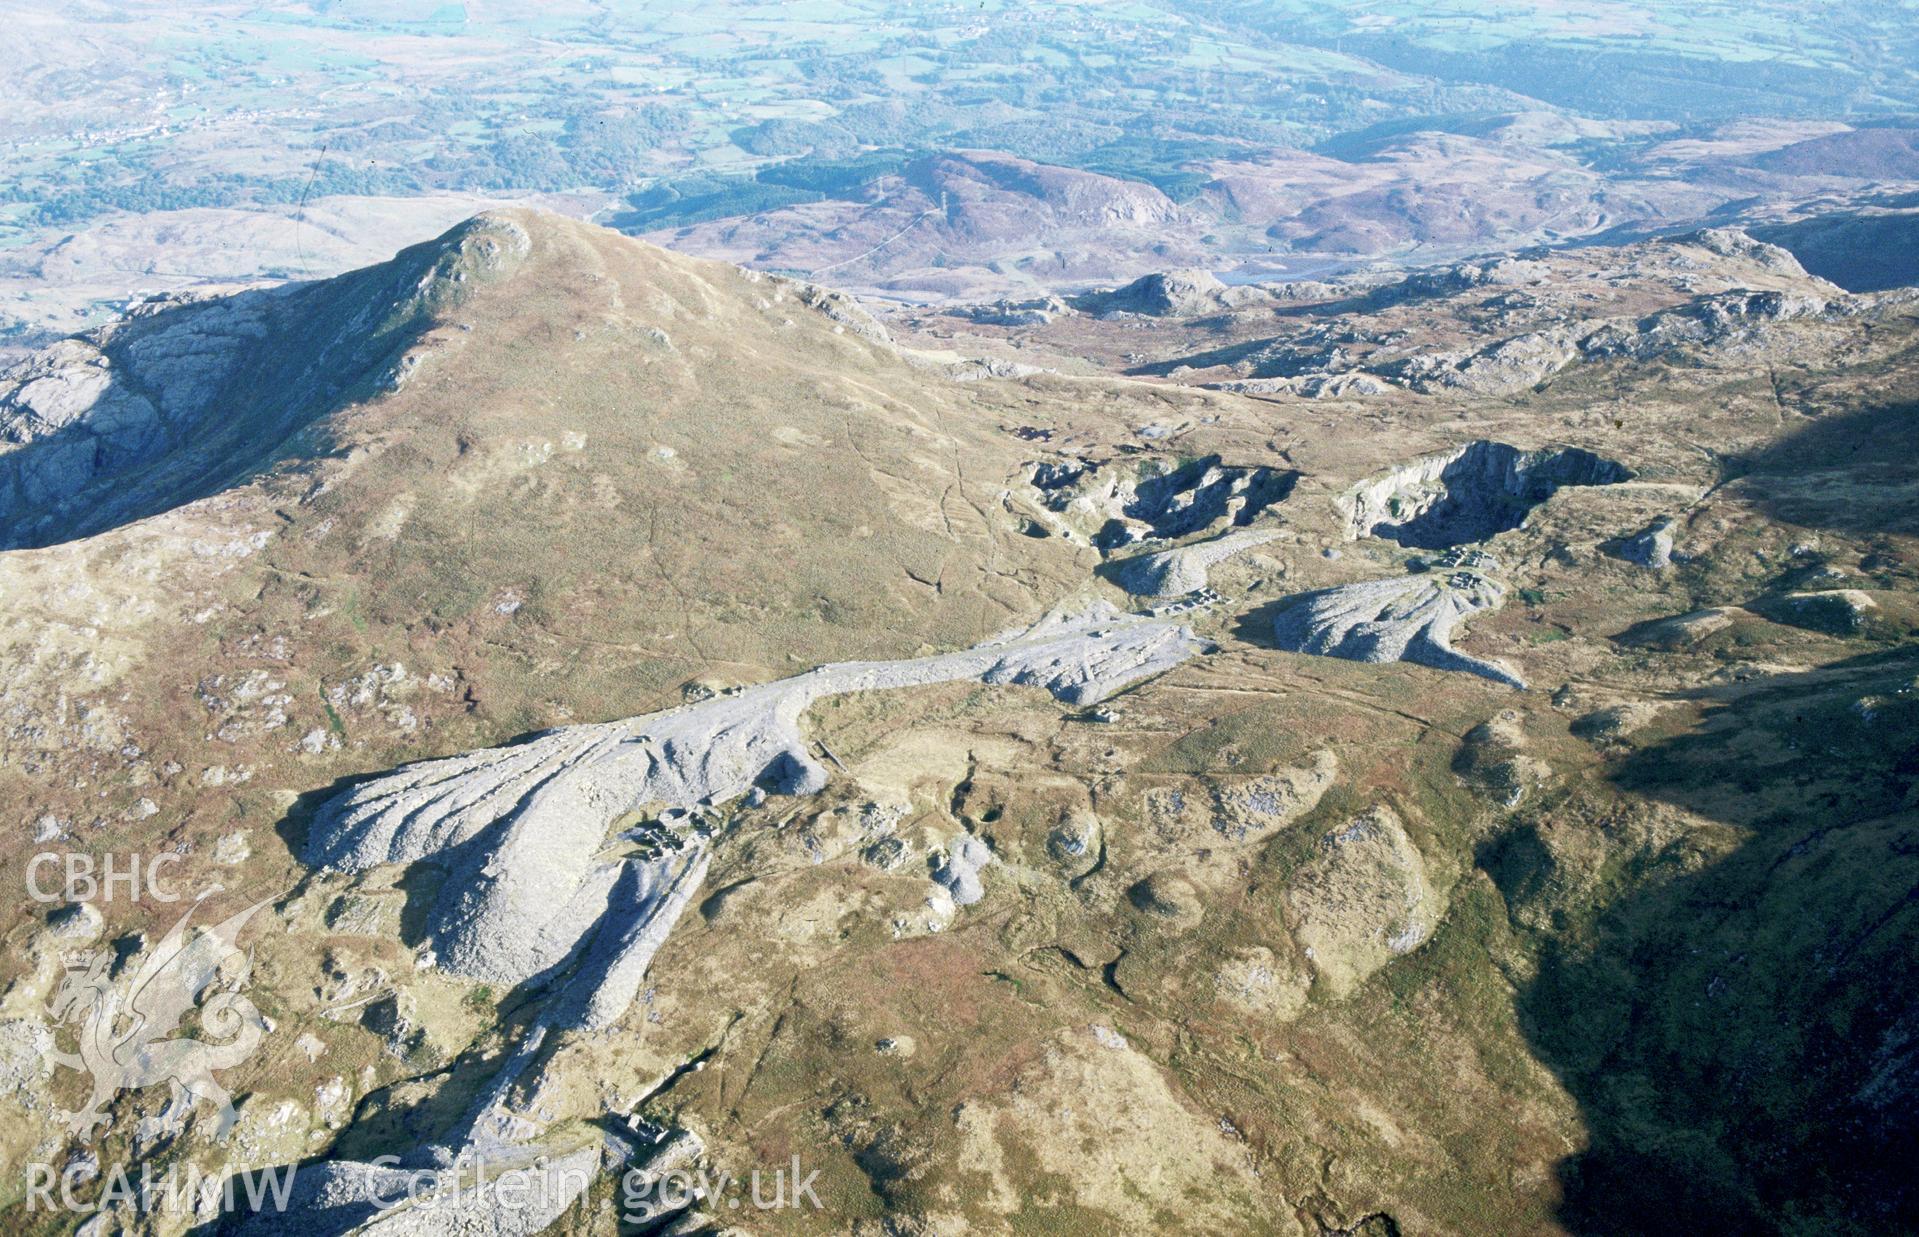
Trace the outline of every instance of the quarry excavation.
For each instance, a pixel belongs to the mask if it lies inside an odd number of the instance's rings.
[[[1291,495],[1300,477],[1293,470],[1222,464],[1219,455],[1182,460],[1151,457],[1135,460],[1068,459],[1030,463],[1026,468],[1027,485],[1041,506],[1081,533],[1093,545],[1109,555],[1127,547],[1157,540],[1176,540],[1208,530],[1224,520],[1228,528],[1244,528]]]
[[[1622,465],[1579,448],[1551,448],[1526,452],[1504,443],[1481,440],[1401,466],[1360,483],[1340,498],[1339,506],[1347,521],[1347,538],[1381,537],[1411,548],[1440,549],[1484,541],[1498,533],[1521,527],[1530,511],[1565,487],[1612,485],[1632,479],[1633,474]]]
[[[1096,534],[1096,543],[1108,549],[1143,537],[1174,539],[1204,530],[1222,518],[1238,528],[1249,524],[1270,506],[1285,501],[1298,481],[1297,474],[1265,467],[1224,467],[1217,456],[1195,460],[1138,482],[1118,498],[1119,515]]]

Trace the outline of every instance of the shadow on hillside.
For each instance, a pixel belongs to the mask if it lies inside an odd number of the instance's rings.
[[[1275,343],[1270,337],[1238,342],[1127,368],[1122,372],[1129,376],[1167,376],[1175,370],[1186,368],[1202,369],[1235,365],[1254,356]]]
[[[437,900],[449,865],[459,862],[489,840],[485,835],[437,853],[432,864],[425,861],[410,863],[391,887],[402,896],[398,925],[398,941],[409,949],[417,949],[427,943],[429,918]],[[323,854],[311,849],[312,832],[317,814],[326,804],[350,791],[354,786],[386,776],[388,769],[368,773],[349,775],[300,795],[274,828],[288,849],[314,874],[325,872]]]
[[[1283,612],[1303,603],[1302,598],[1311,594],[1293,594],[1259,604],[1235,616],[1232,622],[1231,633],[1234,639],[1260,648],[1275,649],[1279,647],[1275,634],[1275,619]]]
[[[1852,292],[1870,292],[1919,282],[1919,216],[1908,214],[1828,214],[1791,223],[1749,228],[1751,236],[1788,249],[1808,272],[1827,279]]]
[[[1807,1231],[1880,1232],[1919,1230],[1919,967],[1919,693],[1912,692],[1919,650],[1908,648],[1742,686],[1716,700],[1698,727],[1631,751],[1613,771],[1619,787],[1739,827],[1748,837],[1723,857],[1679,831],[1627,861],[1627,891],[1585,929],[1555,929],[1517,1003],[1527,1038],[1579,1103],[1591,1145],[1561,1163],[1562,1221],[1578,1234]],[[1541,831],[1525,826],[1483,847],[1478,860],[1515,909],[1531,901],[1557,914],[1568,883]]]
[[[1856,534],[1896,533],[1919,536],[1919,476],[1913,464],[1919,457],[1919,404],[1898,404],[1824,414],[1751,455],[1734,462],[1744,488],[1774,520]]]
[[[41,547],[88,536],[194,502],[247,482],[290,459],[317,456],[329,449],[322,423],[329,413],[397,387],[401,356],[432,324],[435,313],[464,296],[464,277],[481,268],[467,252],[467,239],[483,230],[469,222],[380,264],[327,279],[142,308],[114,326],[99,345],[106,367],[80,362],[51,369],[36,382],[33,408],[17,401],[15,431],[37,435],[0,455],[0,549]]]
[[[285,289],[243,291],[214,301],[191,302],[150,310],[123,323],[101,348],[109,367],[68,369],[28,385],[39,388],[37,403],[7,410],[20,419],[17,431],[35,435],[0,457],[0,549],[35,548],[85,536],[204,498],[242,482],[272,461],[259,455],[260,441],[232,434],[233,422],[249,420],[245,408],[226,409],[223,363],[245,364],[248,351],[265,345],[265,339],[247,341],[242,333],[274,318]],[[81,394],[88,379],[109,379],[96,399]],[[45,394],[58,386],[64,399]]]

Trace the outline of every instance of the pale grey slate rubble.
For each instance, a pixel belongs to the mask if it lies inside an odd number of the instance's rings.
[[[705,846],[693,845],[685,853],[669,855],[650,863],[628,861],[612,893],[607,910],[584,949],[576,972],[542,1017],[557,1026],[607,1027],[620,1019],[636,997],[653,958],[703,882],[711,854]]]
[[[652,959],[704,879],[710,851],[697,837],[676,851],[601,861],[613,823],[637,809],[686,809],[722,803],[760,787],[800,795],[822,789],[827,773],[809,753],[798,724],[807,707],[826,695],[964,680],[1041,686],[1066,703],[1087,705],[1179,664],[1201,648],[1189,627],[1127,615],[1102,601],[1077,614],[1058,613],[967,650],[906,661],[833,663],[802,675],[625,721],[563,728],[525,743],[407,766],[349,789],[320,809],[308,840],[307,859],[318,866],[356,873],[389,864],[432,863],[448,869],[425,930],[443,968],[471,978],[512,985],[573,969],[452,1137],[392,1168],[337,1160],[302,1170],[298,1216],[257,1216],[271,1232],[406,1234],[452,1232],[514,1237],[541,1231],[610,1163],[633,1151],[612,1137],[545,1156],[545,1127],[512,1101],[551,1031],[604,1029],[619,1020],[635,998]],[[408,1191],[463,1157],[495,1164],[530,1164],[541,1175],[526,1200],[473,1193],[436,1212],[404,1203]],[[936,878],[959,906],[984,896],[978,872],[994,858],[985,843],[963,833],[952,841]]]
[[[630,1006],[651,960],[704,878],[708,851],[699,844],[655,858],[595,863],[611,823],[637,806],[688,807],[731,799],[759,781],[799,794],[820,788],[826,774],[806,752],[797,724],[806,707],[825,694],[966,679],[1042,686],[1069,703],[1089,703],[1190,657],[1199,644],[1185,627],[1129,618],[1104,605],[1077,616],[1058,616],[960,653],[901,662],[848,663],[631,721],[558,730],[521,745],[406,768],[350,790],[323,809],[308,850],[314,862],[351,871],[394,862],[437,861],[450,868],[441,898],[430,913],[429,936],[447,969],[477,978],[519,983],[578,959],[569,981],[549,1000],[521,1046],[484,1095],[458,1136],[429,1154],[435,1165],[475,1151],[494,1163],[539,1146],[541,1125],[515,1112],[508,1097],[551,1029],[607,1027]],[[332,1163],[312,1169],[307,1232],[416,1232],[424,1211],[374,1205],[374,1188],[399,1197],[433,1168]],[[550,1207],[503,1206],[492,1200],[457,1210],[461,1231],[494,1234],[532,1233],[558,1213]],[[941,880],[961,906],[981,896],[978,872],[992,857],[983,843],[964,835],[952,847]],[[599,1147],[555,1158],[555,1167],[599,1169]],[[548,1196],[561,1209],[577,1195],[571,1177]]]
[[[442,891],[426,917],[426,937],[440,965],[453,973],[502,986],[523,983],[566,963],[603,924],[624,880],[664,888],[676,878],[664,871],[634,875],[635,860],[598,861],[611,822],[632,811],[723,803],[758,785],[779,793],[812,794],[828,779],[800,731],[801,714],[822,696],[967,679],[1044,687],[1067,704],[1088,705],[1187,659],[1199,646],[1190,629],[1170,622],[1129,618],[1102,604],[1075,617],[1050,616],[1029,629],[959,652],[906,661],[843,663],[645,717],[555,730],[525,743],[412,765],[352,787],[320,808],[311,832],[306,859],[317,866],[352,872],[429,860],[448,870]],[[580,1007],[598,1017],[617,1017],[608,997]],[[661,898],[658,910],[677,912],[685,898]],[[651,928],[631,926],[633,940],[649,939]]]
[[[358,1237],[531,1237],[547,1229],[589,1188],[610,1153],[597,1140],[552,1156],[542,1148],[522,1148],[518,1154],[485,1159],[486,1176],[483,1182],[470,1166],[461,1174],[441,1165],[405,1167],[383,1163],[332,1161],[300,1168],[282,1211],[271,1204],[239,1226],[242,1233],[313,1235],[354,1234]]]
[[[1278,534],[1272,530],[1247,530],[1228,534],[1202,542],[1129,559],[1117,564],[1114,580],[1131,595],[1149,597],[1168,597],[1184,595],[1207,587],[1210,567],[1256,546],[1272,541]]]
[[[1499,583],[1477,572],[1461,568],[1390,579],[1360,582],[1298,595],[1276,615],[1274,630],[1277,645],[1284,650],[1372,663],[1406,661],[1438,669],[1476,674],[1518,689],[1526,687],[1522,677],[1502,663],[1470,656],[1450,647],[1455,625],[1476,611],[1496,609],[1503,602],[1505,591]]]

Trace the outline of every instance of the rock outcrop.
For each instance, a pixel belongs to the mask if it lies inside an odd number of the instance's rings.
[[[1016,301],[1003,298],[990,304],[962,307],[950,311],[953,315],[981,325],[1008,327],[1026,327],[1045,326],[1061,315],[1072,312],[1072,306],[1056,296],[1045,296]]]
[[[1594,314],[1611,297],[1568,296],[1557,259],[1510,258],[1417,271],[1379,286],[1355,276],[1311,289],[1329,301],[1328,316],[1233,355],[1232,363],[1245,380],[1218,384],[1225,389],[1313,397],[1385,389],[1385,381],[1425,395],[1521,396],[1580,364],[1619,359],[1711,365],[1771,348],[1780,339],[1775,324],[1797,319],[1838,318],[1868,310],[1864,298],[1833,296],[1838,290],[1809,275],[1789,253],[1732,228],[1719,228],[1645,244],[1612,269],[1589,275],[1610,288],[1652,291],[1664,304],[1647,312]],[[1700,273],[1715,287],[1699,290]]]
[[[1741,609],[1730,607],[1715,607],[1666,618],[1648,621],[1637,625],[1618,637],[1624,644],[1671,649],[1690,647],[1731,626],[1743,615],[1750,617]]]
[[[1575,361],[1581,354],[1582,333],[1593,327],[1583,323],[1521,333],[1468,353],[1424,353],[1387,366],[1381,371],[1424,394],[1448,391],[1487,396],[1509,395],[1533,388]]]
[[[1157,317],[1190,317],[1237,307],[1262,299],[1262,293],[1251,287],[1231,287],[1206,270],[1181,270],[1148,274],[1116,290],[1088,295],[1079,299],[1076,307],[1091,313],[1134,313]]]
[[[1261,845],[1313,810],[1338,778],[1339,762],[1330,749],[1315,752],[1310,764],[1242,777],[1214,777],[1201,784],[1178,783],[1149,790],[1142,799],[1143,823],[1163,851],[1191,858]]]
[[[947,846],[945,856],[933,873],[934,882],[945,888],[956,906],[967,906],[978,902],[985,895],[979,873],[994,860],[992,852],[983,842],[969,834],[960,834],[951,839]]]
[[[1509,808],[1518,806],[1532,790],[1550,780],[1553,775],[1552,767],[1528,753],[1529,743],[1522,724],[1523,718],[1517,710],[1508,709],[1467,732],[1452,765],[1453,769],[1466,783],[1489,797],[1500,806]]]
[[[1238,467],[1223,464],[1219,456],[1208,456],[1135,482],[1118,481],[1107,508],[1118,511],[1095,535],[1095,544],[1108,550],[1150,538],[1178,538],[1205,530],[1224,518],[1234,527],[1244,527],[1263,511],[1289,497],[1298,481],[1297,473],[1262,466]]]
[[[1758,239],[1741,228],[1727,227],[1713,227],[1670,238],[1670,243],[1696,245],[1720,256],[1742,259],[1769,271],[1807,279],[1810,275],[1790,250],[1779,245]]]
[[[1446,903],[1431,885],[1423,857],[1395,812],[1378,805],[1320,839],[1316,858],[1294,874],[1283,897],[1294,933],[1326,994],[1335,1000],[1345,996],[1396,957],[1409,953],[1430,937],[1444,913]]]
[[[1379,376],[1364,372],[1342,372],[1338,373],[1311,373],[1288,376],[1260,377],[1206,384],[1211,389],[1247,395],[1286,395],[1312,399],[1329,399],[1372,396],[1386,393],[1394,389],[1394,384]]]
[[[1645,528],[1620,542],[1615,553],[1622,559],[1637,565],[1656,569],[1671,566],[1676,522],[1672,517],[1663,516],[1656,519]]]
[[[391,261],[330,280],[200,300],[168,296],[148,301],[123,320],[34,354],[0,375],[0,549],[50,544],[214,493],[271,463],[288,438],[326,412],[401,384],[413,369],[408,349],[438,312],[462,299],[469,282],[501,276],[526,257],[531,243],[525,228],[507,215],[481,215],[431,242],[405,250]]]
[[[1737,290],[1694,298],[1692,302],[1656,313],[1636,321],[1609,320],[1580,340],[1580,351],[1589,358],[1623,357],[1642,361],[1685,350],[1710,350],[1720,353],[1737,352],[1761,341],[1771,323],[1821,316],[1834,306],[1832,300],[1812,294],[1769,290]]]
[[[1794,592],[1755,603],[1755,608],[1778,621],[1815,630],[1844,635],[1860,631],[1878,607],[1873,597],[1863,590],[1842,588],[1815,592]]]

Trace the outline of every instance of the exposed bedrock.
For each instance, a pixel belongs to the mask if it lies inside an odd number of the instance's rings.
[[[1665,568],[1672,564],[1675,533],[1677,522],[1672,516],[1661,516],[1637,533],[1619,540],[1613,550],[1616,556],[1628,562],[1651,568]]]
[[[1074,299],[1074,308],[1097,314],[1133,313],[1159,317],[1185,317],[1219,312],[1258,301],[1264,296],[1257,288],[1226,285],[1209,271],[1194,269],[1147,274],[1120,288],[1111,291],[1091,293]]]
[[[1169,468],[1161,461],[1063,459],[1030,463],[1027,478],[1037,504],[1083,530],[1094,546],[1107,554],[1131,545],[1152,540],[1174,540],[1199,533],[1249,526],[1262,512],[1290,497],[1300,477],[1297,472],[1257,465],[1227,465],[1216,454]],[[1215,530],[1223,520],[1226,529]]]
[[[1524,451],[1504,443],[1477,440],[1445,453],[1428,456],[1360,483],[1336,500],[1346,518],[1348,539],[1374,535],[1411,547],[1435,549],[1477,542],[1522,525],[1531,510],[1563,487],[1617,484],[1632,479],[1633,473],[1618,463],[1577,447]]]
[[[1753,602],[1753,609],[1778,622],[1839,635],[1853,634],[1865,627],[1879,606],[1869,593],[1856,589],[1835,589],[1816,592],[1794,592]]]
[[[114,323],[47,348],[0,373],[0,548],[39,547],[156,513],[217,491],[266,466],[306,426],[340,406],[398,387],[410,372],[408,350],[444,309],[462,300],[474,281],[505,276],[524,259],[532,244],[523,226],[505,215],[480,215],[429,243],[409,248],[388,262],[331,279],[206,299],[165,297],[148,300]]]
[[[964,906],[977,903],[984,895],[980,872],[993,861],[993,853],[983,842],[969,834],[959,834],[948,843],[945,856],[933,873],[933,880],[948,891],[955,905]]]
[[[959,652],[905,661],[842,663],[675,709],[628,720],[558,729],[519,744],[406,766],[348,789],[320,808],[305,853],[314,865],[355,873],[388,864],[431,863],[445,874],[424,922],[425,941],[447,971],[501,986],[544,977],[579,956],[584,960],[563,1003],[581,1025],[604,1025],[621,1015],[649,957],[697,887],[703,856],[601,859],[613,822],[635,812],[723,803],[758,785],[780,793],[809,794],[825,785],[826,772],[808,751],[800,720],[808,706],[825,695],[966,680],[1042,687],[1067,704],[1085,705],[1182,662],[1200,647],[1190,629],[1169,622],[1130,618],[1104,604],[1076,617],[1050,617],[1029,629]]]
[[[1384,580],[1366,581],[1297,595],[1284,604],[1274,620],[1275,642],[1284,650],[1372,663],[1406,661],[1438,669],[1476,674],[1519,689],[1526,687],[1522,678],[1505,664],[1460,653],[1450,643],[1455,625],[1476,611],[1495,609],[1503,603],[1505,590],[1498,582],[1469,569],[1444,570]]]
[[[1284,898],[1290,923],[1319,980],[1333,999],[1342,998],[1396,957],[1410,952],[1428,939],[1445,911],[1446,899],[1431,883],[1423,857],[1394,811],[1380,804],[1319,839],[1316,857],[1291,876]]]

